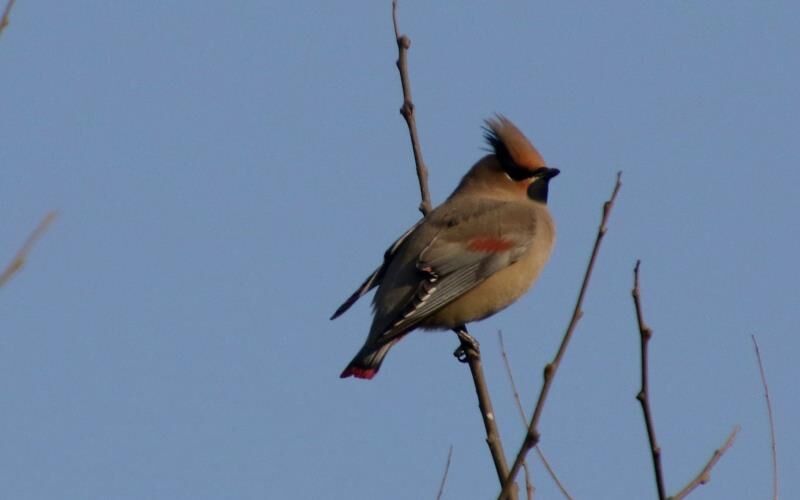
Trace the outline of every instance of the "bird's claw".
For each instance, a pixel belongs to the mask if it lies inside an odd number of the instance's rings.
[[[470,356],[469,351],[471,351],[475,354],[480,353],[479,342],[466,331],[466,329],[455,330],[461,343],[459,347],[455,350],[453,354],[460,362],[464,363],[468,362]]]

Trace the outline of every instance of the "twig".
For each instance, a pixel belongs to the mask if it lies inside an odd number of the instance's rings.
[[[10,13],[14,5],[15,0],[8,0],[6,6],[0,19],[0,35],[9,23]]]
[[[707,483],[710,479],[710,472],[723,455],[732,445],[739,430],[739,426],[735,426],[721,447],[714,451],[709,460],[700,472],[694,479],[675,495],[668,498],[668,500],[682,500],[697,487]]]
[[[421,198],[419,209],[423,216],[427,215],[432,209],[428,185],[428,172],[423,159],[420,143],[418,137],[411,91],[410,79],[408,75],[407,52],[411,44],[410,38],[406,34],[400,35],[397,19],[397,0],[392,1],[392,17],[395,35],[398,48],[398,58],[396,63],[400,76],[404,100],[400,112],[407,123],[414,156]]]
[[[523,408],[517,388],[504,342],[504,337],[502,331],[498,330],[498,336],[501,352],[501,354],[509,381],[512,388],[514,400],[521,418],[522,425],[527,427],[527,417]],[[557,476],[539,445],[537,444],[534,449],[551,477],[565,498],[569,500],[572,500],[572,496],[568,492]],[[529,499],[533,497],[533,487],[530,479],[528,467],[526,461],[523,461],[523,468],[525,475],[526,485],[526,489]]]
[[[515,381],[505,347],[503,334],[501,330],[498,330],[498,338],[501,350],[501,354],[505,368],[512,390],[516,406],[520,415],[523,427],[527,425],[527,420],[516,385]],[[531,480],[530,473],[526,459],[522,465],[524,471],[526,488],[526,492],[528,500],[532,500],[534,488]]]
[[[764,391],[769,423],[771,447],[772,472],[773,500],[779,499],[779,481],[777,457],[775,429],[773,414],[768,386],[758,344],[754,335],[751,335],[758,364],[762,384]]]
[[[0,276],[0,288],[18,271],[24,266],[27,257],[36,241],[41,237],[48,227],[57,216],[57,212],[49,212],[39,223],[29,236],[25,242],[5,269]]]
[[[451,462],[453,450],[452,444],[449,449],[443,474],[438,491],[436,498],[436,500],[441,500],[446,482]]]
[[[641,405],[647,431],[658,495],[659,500],[666,500],[666,494],[661,457],[661,449],[657,442],[652,414],[650,406],[648,375],[648,345],[652,335],[652,330],[646,324],[643,317],[640,294],[639,277],[640,261],[637,260],[634,270],[634,285],[631,293],[633,298],[640,338],[641,374],[641,388],[636,397]]]
[[[551,477],[562,494],[567,500],[573,500],[573,498],[568,492],[555,473],[539,444],[537,444],[534,449]]]
[[[583,314],[582,305],[603,237],[607,231],[606,225],[618,193],[621,187],[621,172],[617,172],[616,180],[610,199],[604,203],[601,220],[594,245],[578,296],[572,316],[558,350],[552,361],[545,366],[543,384],[531,419],[525,437],[507,478],[504,482],[498,498],[503,499],[510,490],[528,451],[539,442],[538,424],[543,410],[544,404],[555,375],[573,334],[578,322]]]
[[[508,466],[497,426],[490,395],[484,377],[478,343],[468,333],[465,327],[455,330],[461,343],[456,355],[462,361],[467,362],[470,368],[486,432],[486,441],[490,451],[500,484],[508,474]],[[517,493],[515,488],[506,493],[508,499],[517,499]]]

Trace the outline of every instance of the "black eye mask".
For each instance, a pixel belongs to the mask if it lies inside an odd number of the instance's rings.
[[[511,161],[507,161],[502,163],[501,164],[505,172],[515,181],[519,181],[532,178],[533,177],[540,173],[542,169],[531,170],[531,169],[519,166]]]
[[[513,180],[518,181],[528,179],[545,174],[549,169],[545,167],[541,167],[532,169],[520,166],[510,161],[502,164],[504,170]]]

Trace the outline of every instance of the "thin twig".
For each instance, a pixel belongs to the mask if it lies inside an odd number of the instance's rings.
[[[527,424],[527,420],[516,385],[515,381],[505,347],[503,334],[501,330],[498,330],[498,338],[501,350],[501,354],[505,368],[512,390],[516,406],[520,415],[523,427]],[[526,488],[526,492],[528,500],[532,500],[534,488],[531,480],[530,473],[526,459],[522,465],[524,471]]]
[[[23,267],[28,256],[33,246],[56,217],[58,213],[51,211],[43,218],[29,236],[25,242],[5,269],[0,276],[0,288],[17,272]]]
[[[395,35],[398,48],[398,58],[396,63],[400,76],[404,100],[400,112],[407,123],[414,156],[421,198],[419,209],[423,216],[427,215],[432,209],[428,184],[428,172],[423,159],[421,147],[418,137],[414,112],[414,105],[412,99],[410,80],[408,73],[407,53],[412,41],[406,34],[400,34],[397,18],[397,0],[392,1],[392,17]]]
[[[640,337],[641,375],[641,387],[636,399],[640,402],[646,426],[658,496],[660,500],[666,500],[666,489],[661,458],[661,449],[657,442],[655,431],[654,422],[650,405],[648,374],[648,345],[652,335],[652,330],[645,323],[642,310],[640,292],[639,277],[640,261],[637,260],[634,270],[634,284],[632,294]]]
[[[459,359],[468,363],[472,376],[486,433],[486,439],[497,473],[498,479],[501,484],[508,473],[508,466],[497,426],[489,391],[484,377],[478,343],[468,333],[465,327],[455,330],[461,343],[457,351]],[[516,500],[517,496],[516,487],[507,491],[507,498]]]
[[[551,477],[562,494],[567,500],[573,500],[573,498],[568,492],[565,487],[559,479],[555,473],[539,444],[537,444],[534,449]]]
[[[767,382],[758,344],[754,335],[751,335],[759,368],[760,376],[764,392],[767,409],[769,424],[771,447],[772,473],[773,500],[779,499],[779,481],[777,455],[776,444],[775,428],[770,396]]]
[[[453,450],[452,444],[449,449],[443,474],[438,491],[436,498],[436,500],[441,500],[446,482],[451,462]]]
[[[511,385],[516,406],[520,415],[523,427],[527,426],[528,421],[518,392],[510,363],[504,343],[504,337],[502,331],[498,329],[498,336],[502,357],[508,378]],[[572,496],[568,492],[555,473],[544,453],[537,444],[534,449],[551,477],[565,498],[569,500],[572,500]],[[523,460],[523,469],[525,474],[526,486],[526,491],[528,491],[528,499],[532,498],[533,494],[533,487],[529,476],[529,472],[527,462]]]
[[[500,342],[500,354],[503,358],[503,364],[506,368],[506,375],[508,375],[508,380],[511,385],[511,390],[514,394],[514,401],[517,406],[517,410],[522,421],[523,428],[528,423],[528,419],[525,415],[525,411],[522,407],[522,401],[519,397],[519,393],[517,390],[517,384],[514,380],[514,372],[511,371],[511,363],[508,359],[508,355],[506,352],[506,344],[503,340],[503,334],[502,330],[497,330],[497,338]],[[528,500],[533,499],[533,484],[531,481],[531,474],[528,468],[528,462],[526,459],[522,464],[522,468],[525,472],[525,490],[528,496]]]
[[[721,447],[714,451],[710,459],[694,479],[675,495],[668,498],[668,500],[682,500],[696,488],[701,485],[706,484],[710,479],[710,472],[723,455],[732,446],[740,427],[736,425]]]
[[[2,15],[0,18],[0,35],[9,23],[10,13],[14,5],[15,0],[8,0],[8,1]]]
[[[532,416],[525,437],[507,478],[504,482],[499,497],[502,500],[515,482],[515,478],[529,450],[539,442],[538,425],[548,393],[558,368],[567,348],[578,322],[583,315],[582,304],[584,299],[603,237],[607,231],[607,223],[618,193],[621,187],[621,172],[617,172],[616,180],[610,199],[604,203],[601,220],[594,245],[578,296],[573,313],[559,348],[553,360],[545,366],[543,384]]]

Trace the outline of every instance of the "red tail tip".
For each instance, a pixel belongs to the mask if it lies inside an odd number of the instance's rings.
[[[360,379],[372,379],[378,371],[376,368],[366,368],[350,365],[341,373],[340,378],[347,378],[353,376]]]

